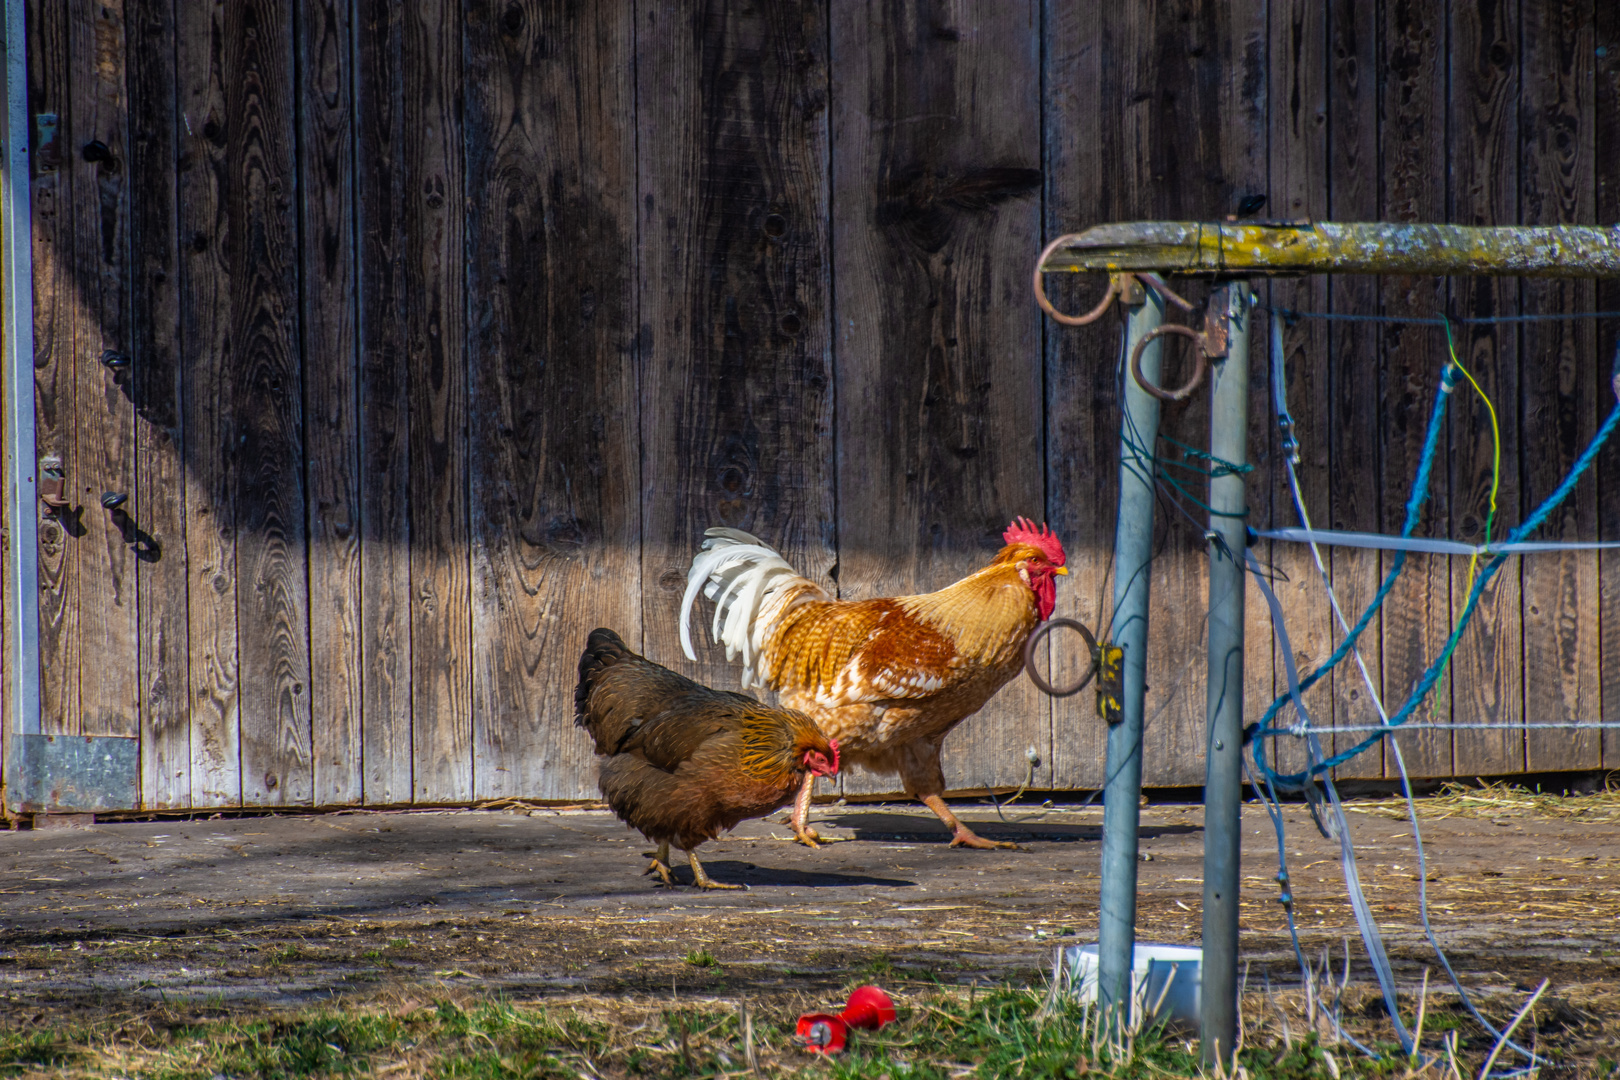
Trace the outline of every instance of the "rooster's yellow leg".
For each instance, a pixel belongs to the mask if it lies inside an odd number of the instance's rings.
[[[670,875],[669,858],[669,840],[661,842],[652,862],[643,875],[657,873],[666,885],[674,885]]]
[[[795,800],[791,823],[797,841],[814,849],[820,846],[817,842],[820,838],[816,830],[808,826],[807,821],[816,774],[807,771],[799,793]]]
[[[695,851],[688,851],[689,862],[694,876],[694,886],[705,889],[741,889],[746,887],[742,885],[719,883],[709,878],[701,864]]]
[[[955,817],[941,796],[934,794],[920,796],[921,801],[931,809],[953,833],[950,847],[963,846],[980,849],[1018,849],[1017,843],[1005,841],[992,841],[981,838]]]

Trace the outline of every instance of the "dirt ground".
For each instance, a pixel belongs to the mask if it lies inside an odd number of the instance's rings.
[[[897,984],[923,979],[955,984],[1031,978],[1050,968],[1055,945],[1095,940],[1101,810],[1010,808],[1002,822],[992,806],[967,806],[962,816],[984,836],[1019,842],[1019,851],[950,850],[937,819],[912,806],[819,806],[813,818],[834,843],[816,852],[791,843],[781,817],[752,823],[702,851],[712,877],[750,886],[745,892],[704,892],[643,877],[645,841],[600,809],[362,813],[110,823],[0,833],[0,1015],[70,1017],[189,1003],[229,1009],[297,1006],[334,997],[500,991],[527,998],[592,994],[830,993],[856,975]],[[1549,977],[1553,993],[1596,1009],[1620,1006],[1620,827],[1522,816],[1425,822],[1433,921],[1466,983],[1488,992],[1520,993]],[[1199,940],[1201,807],[1169,804],[1143,810],[1139,940],[1186,943]],[[1418,923],[1415,862],[1408,825],[1370,808],[1351,815],[1363,879],[1402,983],[1414,989],[1432,957]],[[1287,833],[1297,910],[1307,949],[1341,954],[1351,938],[1352,982],[1370,985],[1337,862],[1337,845],[1319,836],[1304,808],[1289,809]],[[1297,980],[1275,881],[1275,836],[1260,805],[1245,806],[1243,953],[1252,982]]]

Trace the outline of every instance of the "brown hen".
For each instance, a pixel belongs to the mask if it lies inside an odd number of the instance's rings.
[[[716,603],[712,634],[743,667],[742,683],[780,691],[782,703],[810,715],[825,735],[839,743],[844,759],[879,773],[899,775],[907,792],[930,807],[953,833],[951,846],[1014,847],[982,839],[958,820],[945,803],[940,751],[946,733],[982,706],[1021,669],[1023,647],[1035,625],[1051,615],[1055,599],[1054,576],[1067,574],[1063,546],[1049,530],[1018,518],[1004,533],[1005,545],[988,566],[936,593],[842,602],[796,572],[780,555],[748,532],[712,527],[689,573],[680,626],[686,656],[695,659],[689,629],[694,600],[700,591]],[[814,847],[818,836],[805,822],[814,776],[808,776],[792,822],[797,838]]]
[[[671,841],[687,852],[696,885],[703,888],[738,888],[713,881],[704,870],[694,849],[744,820],[768,814],[792,801],[796,792],[809,799],[807,776],[837,774],[838,743],[825,737],[804,713],[768,706],[742,694],[712,690],[633,653],[612,629],[592,630],[579,663],[575,723],[589,732],[602,761],[599,782],[604,798],[619,817],[660,847],[647,873],[657,872],[666,884],[672,884],[668,859]]]

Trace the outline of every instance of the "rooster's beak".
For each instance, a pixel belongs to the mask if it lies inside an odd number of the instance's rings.
[[[1058,575],[1062,575],[1066,576],[1069,572],[1066,567],[1056,567],[1053,572]]]

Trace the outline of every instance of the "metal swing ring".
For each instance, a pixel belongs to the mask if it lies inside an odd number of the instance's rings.
[[[1055,239],[1043,250],[1036,262],[1032,280],[1033,290],[1038,306],[1056,321],[1067,326],[1083,326],[1095,322],[1106,312],[1120,292],[1121,288],[1120,280],[1117,276],[1111,279],[1107,290],[1094,309],[1083,315],[1069,315],[1058,311],[1047,297],[1044,286],[1044,276],[1042,268],[1053,251],[1066,242],[1080,234],[1066,234]]]
[[[1204,379],[1208,365],[1205,350],[1206,339],[1202,333],[1190,327],[1178,324],[1164,324],[1144,335],[1137,343],[1132,352],[1130,366],[1133,379],[1144,391],[1161,400],[1171,402],[1184,400],[1194,392]],[[1155,339],[1166,334],[1177,334],[1190,338],[1198,346],[1194,353],[1196,365],[1193,375],[1184,386],[1173,390],[1166,390],[1148,381],[1141,371],[1140,361],[1146,346]]]
[[[1083,689],[1098,672],[1099,662],[1097,643],[1091,631],[1079,621],[1067,618],[1054,618],[1041,623],[1031,632],[1024,649],[1024,667],[1031,680],[1041,691],[1050,696],[1060,698],[1071,696]],[[1034,649],[1054,628],[1061,626],[1071,628],[1079,632],[1085,641],[1091,658],[1091,663],[1085,674],[1074,686],[1064,689],[1055,688],[1039,673],[1034,661]]]

